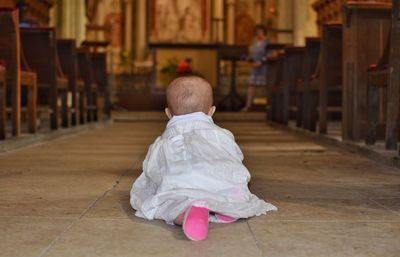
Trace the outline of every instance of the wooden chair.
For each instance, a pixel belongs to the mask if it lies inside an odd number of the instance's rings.
[[[48,27],[38,27],[34,28],[25,28],[21,29],[21,41],[23,50],[27,61],[37,74],[38,80],[38,98],[40,106],[48,106],[51,108],[43,107],[39,110],[51,113],[50,114],[50,129],[58,129],[59,125],[59,109],[58,105],[59,95],[61,96],[61,108],[62,126],[67,127],[69,123],[68,120],[68,109],[67,102],[69,86],[68,85],[68,80],[64,75],[60,66],[56,44],[56,37],[54,28]]]
[[[387,3],[365,2],[349,2],[344,5],[343,52],[343,104],[342,127],[342,136],[344,140],[351,140],[358,141],[366,138],[367,132],[367,83],[368,75],[366,71],[366,67],[377,60],[381,56],[386,44],[389,33],[391,18],[391,4]]]
[[[6,137],[6,74],[5,65],[4,67],[0,61],[0,140],[4,140]]]
[[[287,46],[285,49],[285,53],[283,57],[282,84],[281,88],[282,98],[282,116],[281,120],[282,124],[287,125],[291,117],[295,117],[296,121],[296,126],[301,126],[301,111],[298,106],[297,87],[297,82],[299,78],[303,75],[303,67],[304,47]]]
[[[12,133],[15,137],[20,135],[21,106],[21,85],[27,88],[27,98],[28,126],[29,133],[35,133],[37,129],[36,123],[37,109],[36,97],[37,91],[37,80],[36,73],[31,71],[24,57],[24,55],[20,45],[20,34],[18,20],[18,10],[10,8],[0,8],[0,27],[2,28],[0,31],[0,59],[3,59],[6,67],[7,68],[6,83],[9,89],[7,94],[8,101],[11,105],[12,127]]]
[[[83,117],[88,122],[96,121],[98,117],[98,106],[97,102],[98,90],[98,85],[97,85],[93,74],[93,70],[92,59],[91,54],[89,50],[85,48],[78,48],[78,71],[79,69],[78,75],[81,80],[83,80],[85,86],[86,104],[86,118],[81,116],[81,122]]]
[[[104,107],[103,111],[106,119],[110,119],[111,117],[111,107],[110,92],[108,83],[107,62],[107,54],[104,52],[94,52],[96,53],[91,53],[91,59],[92,63],[94,80],[95,80],[100,92],[102,93],[104,101]]]
[[[400,25],[400,2],[393,1],[391,33],[388,38],[385,50],[377,64],[370,65],[368,69],[368,131],[366,140],[366,144],[371,145],[375,143],[379,133],[379,126],[384,132],[386,144],[386,149],[391,150],[397,149],[399,134],[400,105],[399,104],[400,99],[399,95],[400,85],[400,49],[398,45],[400,42],[400,32],[398,29]],[[383,122],[379,122],[379,116],[386,117]]]
[[[79,117],[86,112],[86,108],[85,103],[86,93],[84,81],[78,78],[78,55],[77,51],[76,42],[74,39],[57,39],[57,50],[60,62],[61,67],[63,71],[68,78],[69,92],[70,90],[72,98],[71,105],[71,123],[73,126],[77,125],[80,119]],[[82,123],[84,123],[85,119],[82,119]]]
[[[298,83],[298,105],[299,113],[301,120],[301,124],[303,128],[308,130],[315,131],[317,126],[312,121],[316,119],[316,110],[313,111],[312,109],[316,104],[317,99],[313,96],[311,85],[312,76],[315,72],[317,68],[319,57],[320,52],[321,40],[319,37],[307,37],[304,51],[303,68],[303,74],[300,81]]]

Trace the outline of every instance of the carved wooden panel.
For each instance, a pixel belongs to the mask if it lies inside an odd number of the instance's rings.
[[[376,2],[377,4],[382,3],[391,3],[391,0],[316,0],[312,5],[314,9],[317,13],[317,23],[320,29],[322,24],[330,22],[341,22],[342,20],[342,11],[343,5],[349,2]]]
[[[20,22],[24,22],[26,23],[38,25],[45,26],[49,24],[50,18],[49,12],[55,2],[54,0],[0,0],[0,7],[17,7],[20,11]]]

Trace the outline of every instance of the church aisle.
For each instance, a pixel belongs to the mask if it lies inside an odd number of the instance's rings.
[[[276,205],[279,210],[264,216],[240,221],[233,224],[211,224],[208,240],[201,242],[191,242],[185,239],[179,228],[167,225],[162,221],[149,222],[135,217],[129,203],[129,191],[133,181],[141,173],[141,163],[149,145],[162,130],[165,124],[161,122],[142,122],[115,123],[104,128],[64,137],[0,155],[0,256],[178,256],[370,256],[398,256],[400,252],[400,173],[398,169],[382,166],[368,159],[328,146],[317,144],[299,136],[270,127],[260,122],[223,122],[219,124],[233,132],[245,155],[245,162],[252,175],[250,187],[253,193]]]

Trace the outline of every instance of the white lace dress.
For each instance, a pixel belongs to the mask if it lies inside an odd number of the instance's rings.
[[[190,206],[196,200],[206,200],[211,211],[237,218],[246,218],[260,215],[272,210],[278,210],[275,206],[260,199],[250,192],[247,185],[250,179],[249,170],[242,164],[243,154],[235,141],[232,133],[215,125],[210,117],[202,113],[193,113],[186,115],[176,116],[171,119],[165,131],[150,147],[143,164],[143,172],[135,181],[130,193],[130,203],[136,211],[136,216],[151,220],[156,219],[161,219],[171,224],[176,217]]]

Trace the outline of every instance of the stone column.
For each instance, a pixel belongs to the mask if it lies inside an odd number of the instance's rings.
[[[293,8],[294,8],[293,18],[294,20],[293,25],[294,25],[293,29],[294,35],[294,45],[304,45],[305,41],[305,37],[312,36],[316,36],[318,32],[317,27],[315,22],[316,18],[316,13],[312,9],[311,4],[312,0],[295,0]]]
[[[264,4],[265,6],[264,0],[256,0],[255,3],[255,9],[254,7],[255,13],[255,20],[256,24],[260,24],[264,23],[265,19],[265,15],[264,13],[265,9]]]
[[[124,0],[125,6],[125,19],[124,23],[125,27],[124,36],[124,51],[130,54],[131,54],[132,50],[132,0]]]
[[[58,36],[65,38],[69,37],[69,36],[71,33],[72,28],[71,23],[71,16],[72,18],[71,8],[73,8],[73,3],[74,2],[70,1],[63,0],[58,3],[61,4],[61,14],[60,12],[61,18],[60,20],[61,24],[61,30]]]
[[[263,9],[263,22],[267,21],[269,17],[270,11],[270,6],[273,6],[271,5],[269,0],[265,0],[264,2]]]
[[[228,0],[226,1],[227,5],[227,44],[234,44],[235,42],[235,0]]]
[[[224,4],[223,0],[214,0],[212,1],[213,5],[213,22],[212,20],[213,40],[216,42],[223,42],[224,36],[223,37],[224,29],[223,23],[224,13]]]
[[[137,41],[136,48],[136,61],[142,61],[145,59],[146,45],[146,27],[147,23],[146,14],[147,10],[146,9],[146,0],[138,0],[136,1],[137,5],[136,12],[137,23],[136,21],[137,27],[137,33],[136,37]]]
[[[305,30],[306,16],[308,7],[307,4],[308,0],[295,0],[293,4],[293,10],[295,10],[293,13],[293,32],[294,44],[297,45],[304,45],[305,41]]]
[[[77,17],[75,22],[76,26],[75,37],[77,41],[77,43],[79,46],[83,40],[84,42],[86,35],[86,25],[88,21],[87,22],[86,14],[86,10],[84,1],[77,0],[78,2],[76,8],[77,6]]]
[[[277,2],[278,8],[278,29],[285,30],[292,30],[293,28],[293,1],[299,1],[297,0],[280,0]],[[281,43],[293,43],[293,35],[288,33],[279,33],[278,36],[278,41]]]
[[[57,32],[57,36],[61,38],[72,38],[76,39],[78,45],[84,40],[85,36],[85,27],[86,23],[85,10],[85,5],[83,1],[77,0],[64,0],[58,2],[57,13],[56,15],[60,16],[56,18],[57,20],[57,27],[58,31]]]
[[[316,24],[317,17],[317,13],[315,11],[312,7],[312,2],[313,4],[314,0],[307,0],[307,9],[306,22],[305,26],[306,30],[305,35],[308,36],[317,36],[318,34],[318,27]]]

